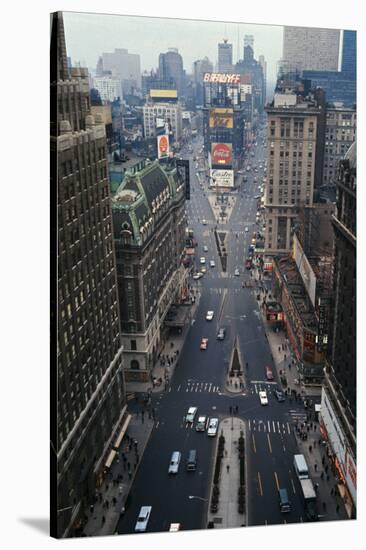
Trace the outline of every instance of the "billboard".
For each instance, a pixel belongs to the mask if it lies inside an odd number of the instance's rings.
[[[234,187],[234,170],[210,169],[210,182],[211,186],[220,187]]]
[[[232,162],[232,143],[211,143],[211,162],[212,166],[216,165],[231,166]]]
[[[158,158],[167,157],[169,154],[169,136],[167,135],[161,135],[157,137],[158,154]]]
[[[150,97],[153,99],[160,99],[158,98],[165,99],[177,99],[178,97],[177,90],[169,89],[150,89]]]
[[[233,109],[227,108],[216,108],[214,109],[210,109],[209,118],[209,128],[226,128],[233,129]]]
[[[239,74],[221,73],[204,73],[203,76],[203,82],[217,83],[234,84],[240,84],[241,79],[241,75]]]
[[[293,243],[293,256],[306,289],[310,299],[313,306],[315,306],[316,286],[316,278],[313,270],[304,252],[299,240],[295,233]]]

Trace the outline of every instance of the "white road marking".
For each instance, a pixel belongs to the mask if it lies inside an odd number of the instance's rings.
[[[271,432],[270,426],[270,422],[268,419],[267,423],[268,427],[268,431]]]
[[[273,431],[274,432],[276,432],[275,423],[276,422],[272,421]]]

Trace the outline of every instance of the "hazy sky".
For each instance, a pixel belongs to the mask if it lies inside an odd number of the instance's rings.
[[[115,15],[87,14],[64,12],[64,21],[67,53],[71,58],[73,63],[79,62],[84,66],[95,69],[99,55],[103,52],[111,52],[116,48],[127,48],[129,52],[140,54],[142,71],[157,68],[159,53],[166,52],[169,47],[176,47],[183,58],[183,65],[187,73],[191,73],[193,61],[207,56],[215,65],[217,61],[217,44],[225,38],[233,45],[233,63],[243,58],[243,40],[245,34],[252,34],[254,38],[254,55],[257,60],[260,55],[264,55],[267,62],[267,81],[276,81],[276,65],[282,54],[282,46],[283,26],[277,26],[205,21],[192,21],[180,19],[169,19]]]

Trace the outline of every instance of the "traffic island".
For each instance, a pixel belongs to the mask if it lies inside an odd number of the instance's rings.
[[[211,490],[208,513],[207,524],[210,528],[230,528],[244,526],[246,525],[246,495],[245,472],[245,424],[242,419],[235,417],[231,417],[221,421],[219,429],[220,436],[217,442],[214,466],[212,475]]]
[[[236,338],[230,361],[229,360],[228,366],[229,364],[226,380],[226,387],[227,391],[237,394],[242,392],[245,388],[245,384],[243,368],[240,359],[241,354],[240,354],[238,338]]]

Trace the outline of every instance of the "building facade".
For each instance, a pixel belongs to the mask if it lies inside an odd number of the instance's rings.
[[[99,92],[100,97],[102,101],[107,101],[111,102],[118,98],[122,98],[122,84],[120,79],[113,78],[108,76],[101,77],[95,77],[93,80],[94,88],[96,88]]]
[[[185,96],[185,74],[183,66],[183,58],[179,53],[177,48],[169,48],[167,53],[160,53],[159,58],[159,76],[161,81],[166,82],[173,80],[175,84],[175,88],[177,89],[179,99]]]
[[[116,249],[122,335],[124,346],[126,380],[150,381],[152,368],[164,343],[164,320],[172,304],[179,301],[186,288],[186,271],[182,264],[185,242],[185,183],[175,168],[163,167],[155,160],[136,174],[126,174],[123,182],[113,198],[112,206],[114,225],[114,237]]]
[[[326,127],[325,142],[324,159],[323,184],[327,186],[335,186],[336,182],[337,172],[339,163],[344,157],[351,145],[356,139],[356,127],[357,117],[355,108],[345,107],[341,104],[328,104],[326,111]]]
[[[106,52],[102,53],[102,63],[103,71],[109,71],[113,77],[121,80],[123,93],[129,94],[141,89],[141,70],[140,55],[129,53],[127,49],[119,48],[114,50],[114,52]]]
[[[340,37],[340,31],[333,29],[326,29],[299,27],[292,27],[284,26],[283,49],[283,60],[287,65],[291,72],[307,70],[338,71],[338,64]]]
[[[298,95],[295,90],[276,91],[272,104],[266,106],[267,118],[267,138],[268,142],[267,153],[267,179],[265,183],[265,253],[271,255],[275,254],[288,253],[292,246],[292,230],[301,206],[312,206],[316,182],[317,166],[320,162],[316,163],[317,157],[317,140],[321,125],[320,120],[323,112],[317,102],[309,99],[305,100]]]
[[[224,41],[218,44],[218,73],[232,73],[233,67],[232,44],[228,43],[228,42],[225,38]]]
[[[337,179],[337,210],[333,218],[333,224],[335,239],[335,255],[333,281],[333,294],[331,324],[327,363],[322,393],[321,412],[321,429],[328,445],[328,453],[332,459],[334,470],[338,478],[338,490],[344,500],[350,517],[356,517],[357,478],[356,457],[356,435],[357,426],[356,422],[357,408],[356,383],[357,379],[356,364],[356,249],[357,240],[356,219],[356,188],[357,184],[356,143],[353,143],[340,164]]]
[[[344,30],[343,33],[342,58],[341,70],[344,76],[349,79],[354,81],[356,80],[357,64],[356,37],[356,31]]]
[[[57,285],[55,309],[58,323],[51,317],[52,325],[57,333],[57,372],[51,372],[53,394],[55,398],[54,417],[51,428],[51,470],[55,483],[51,485],[51,499],[55,503],[51,513],[51,534],[56,537],[72,536],[80,532],[84,516],[94,498],[96,488],[106,473],[108,457],[126,421],[127,410],[123,369],[118,296],[109,190],[105,125],[96,123],[91,113],[87,70],[80,68],[69,71],[66,60],[66,49],[62,13],[53,14],[51,32],[51,51],[57,51],[57,58],[51,65],[51,195],[57,211],[53,219],[58,221],[51,228],[52,255],[51,265],[56,262]]]
[[[163,123],[169,125],[169,132],[172,132],[173,141],[179,142],[182,136],[182,111],[180,103],[170,102],[155,102],[150,99],[143,108],[144,134],[145,138],[152,138],[156,137],[158,128],[157,121],[159,119],[163,121]]]
[[[307,70],[302,72],[303,79],[310,81],[313,88],[318,87],[322,88],[324,90],[326,97],[326,101],[330,103],[339,102],[343,103],[346,107],[354,107],[356,103],[356,93],[357,91],[356,80],[349,78],[340,71],[321,71]]]

